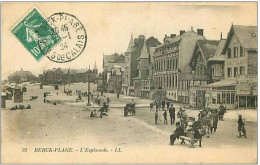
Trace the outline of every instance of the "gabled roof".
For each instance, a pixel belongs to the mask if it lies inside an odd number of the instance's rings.
[[[125,63],[125,56],[121,54],[117,59],[115,59],[113,63]]]
[[[226,41],[226,39],[221,39],[219,43],[216,51],[214,55],[214,56],[209,58],[208,61],[224,61],[225,59],[224,55],[222,54]]]
[[[197,42],[201,51],[202,54],[204,58],[204,59],[206,63],[209,58],[214,56],[218,46],[219,41],[215,40],[198,40]]]
[[[251,48],[256,49],[258,45],[257,44],[258,34],[257,30],[257,26],[248,26],[236,25],[232,25],[230,30],[228,34],[227,41],[225,45],[223,50],[223,54],[225,54],[232,37],[233,37],[234,33],[237,37],[239,42],[243,48]]]
[[[214,56],[218,56],[222,55],[223,50],[226,42],[226,39],[221,39],[219,42],[217,49],[214,55]]]

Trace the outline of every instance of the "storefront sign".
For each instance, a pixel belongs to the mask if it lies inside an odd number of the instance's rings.
[[[239,95],[257,95],[257,75],[238,75],[237,77],[237,81],[236,94]]]

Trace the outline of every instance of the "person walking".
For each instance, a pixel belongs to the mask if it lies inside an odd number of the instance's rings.
[[[107,97],[107,104],[108,106],[110,102],[110,98],[108,97]]]
[[[150,104],[150,111],[152,111],[154,106],[154,103],[152,101]]]
[[[211,130],[211,134],[213,132],[213,134],[215,134],[217,129],[218,119],[219,119],[217,111],[217,109],[215,109],[212,114],[211,116],[213,121],[213,127],[212,125],[210,132]],[[213,128],[214,129],[214,133],[213,130]]]
[[[158,111],[156,109],[155,116],[155,125],[159,124],[158,123],[159,115],[158,116]]]
[[[46,96],[47,96],[46,92],[44,92],[44,104],[46,101]]]
[[[243,122],[242,115],[239,115],[238,118],[238,129],[239,137],[238,135],[239,139],[242,135],[241,132],[242,132],[242,128],[244,124]]]
[[[174,125],[175,119],[175,107],[174,109],[173,104],[171,104],[171,108],[170,106],[169,110],[171,122],[171,125]]]
[[[157,112],[159,110],[159,106],[158,102],[155,102],[156,110]]]
[[[168,126],[167,117],[167,111],[165,110],[163,114],[164,118],[164,124],[166,125],[167,124]]]
[[[161,110],[161,100],[158,101],[159,111]]]
[[[165,108],[165,100],[162,100],[161,104],[162,106],[162,112]]]

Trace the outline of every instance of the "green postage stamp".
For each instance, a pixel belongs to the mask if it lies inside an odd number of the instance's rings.
[[[58,34],[55,29],[51,27],[38,11],[34,8],[30,13],[25,16],[12,30],[12,32],[19,40],[32,55],[38,61],[55,45],[61,40],[61,38]]]

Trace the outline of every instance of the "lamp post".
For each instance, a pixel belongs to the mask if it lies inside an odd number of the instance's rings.
[[[92,72],[93,71],[89,70],[87,71],[88,81],[88,101],[87,106],[88,106],[92,105],[90,103],[90,76]]]

